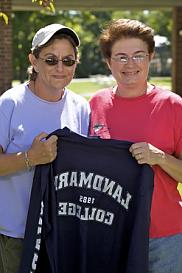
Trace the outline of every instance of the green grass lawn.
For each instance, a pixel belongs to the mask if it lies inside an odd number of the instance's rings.
[[[172,82],[171,77],[151,77],[149,81],[149,82],[157,85],[160,86],[166,87],[171,90],[172,86]]]
[[[111,86],[115,84],[115,82],[111,80],[107,82],[104,80],[97,80],[89,79],[87,80],[82,81],[76,80],[72,81],[72,82],[68,87],[73,91],[78,94],[82,95],[88,99],[93,94],[98,90],[104,88],[108,86]],[[171,89],[171,78],[169,77],[151,77],[150,79],[150,83],[152,83],[156,85],[170,89]],[[104,78],[105,80],[105,77]]]
[[[84,82],[80,81],[74,81],[67,87],[69,88],[73,91],[82,95],[87,94],[91,94],[95,92],[97,90],[101,88],[104,88],[105,86],[104,84],[100,84],[96,82],[92,82],[88,80],[89,81]]]
[[[76,93],[82,95],[88,99],[89,99],[91,95],[95,93],[97,90],[110,86],[114,85],[115,83],[113,80],[108,77],[104,76],[103,77],[98,76],[94,78],[82,79],[77,79],[73,80],[71,84],[67,87]],[[151,77],[150,79],[150,83],[152,83],[156,85],[165,87],[166,88],[171,89],[171,78],[169,77]],[[13,81],[13,86],[14,86],[20,82],[17,81]]]

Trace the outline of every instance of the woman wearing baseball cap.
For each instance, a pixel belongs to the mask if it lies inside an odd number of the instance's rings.
[[[57,136],[52,136],[46,141],[47,134],[55,130],[67,126],[73,131],[83,135],[87,135],[89,119],[89,106],[85,99],[69,90],[66,87],[73,79],[78,61],[78,54],[77,49],[80,44],[78,36],[71,28],[58,24],[53,24],[45,26],[38,31],[33,38],[31,52],[28,57],[31,64],[28,70],[29,77],[29,81],[6,91],[0,98],[0,189],[0,273],[14,273],[18,272],[19,262],[21,256],[22,242],[24,235],[27,214],[35,165],[50,163],[55,159],[57,152]]]

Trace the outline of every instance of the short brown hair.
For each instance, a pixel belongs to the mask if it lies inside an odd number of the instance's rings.
[[[103,30],[100,36],[100,45],[101,51],[105,59],[107,59],[111,57],[111,52],[113,44],[118,40],[122,38],[138,38],[142,40],[147,43],[149,53],[153,53],[154,51],[155,44],[154,37],[154,30],[148,26],[141,22],[137,20],[127,19],[117,19],[119,20],[114,20],[110,23],[107,25],[106,29]]]

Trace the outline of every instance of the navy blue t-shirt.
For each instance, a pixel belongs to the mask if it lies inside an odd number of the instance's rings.
[[[35,172],[26,229],[23,254],[19,273],[136,273],[148,273],[148,253],[150,212],[153,187],[153,171],[147,164],[139,165],[128,150],[132,142],[107,139],[94,139],[81,136],[65,128],[51,133],[58,136],[58,154],[53,163],[37,166]]]

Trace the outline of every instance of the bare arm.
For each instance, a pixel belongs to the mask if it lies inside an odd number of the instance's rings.
[[[3,151],[2,147],[0,145],[0,176],[7,175],[8,175],[12,173],[17,172],[21,170],[26,169],[25,159],[24,157],[24,153],[21,152],[16,154],[4,154]]]
[[[164,156],[164,157],[160,164],[158,164],[160,167],[174,179],[178,182],[182,183],[182,153],[181,151],[179,158],[175,158],[174,156],[169,155],[165,153]]]
[[[44,141],[41,140],[47,136],[47,134],[43,133],[42,133],[35,137],[31,147],[28,152],[28,157],[31,167],[35,166],[39,164],[45,164],[53,161],[55,158],[57,154],[57,136],[51,136],[48,140]],[[25,154],[24,152],[20,152],[12,154],[4,154],[3,151],[2,147],[0,145],[0,176],[10,175],[10,174],[27,169],[27,167],[25,159]]]
[[[157,165],[161,167],[165,172],[175,180],[178,182],[182,181],[182,151],[177,159],[176,157],[175,157],[164,152],[150,144],[145,142],[141,142],[139,143],[131,144],[130,151],[131,152],[133,157],[137,160],[139,164],[144,164],[146,163],[152,165]]]

